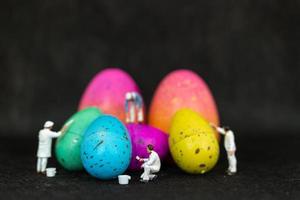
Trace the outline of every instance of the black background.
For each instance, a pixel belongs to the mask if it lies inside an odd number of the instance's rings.
[[[212,90],[219,108],[222,123],[229,125],[241,135],[256,132],[271,134],[275,132],[289,133],[299,131],[299,105],[300,95],[298,78],[300,73],[299,60],[299,18],[300,1],[253,1],[249,0],[229,1],[203,0],[171,1],[125,1],[121,0],[99,1],[60,0],[42,1],[1,1],[0,12],[0,127],[2,136],[14,136],[35,137],[45,120],[57,121],[57,129],[77,108],[81,96],[90,79],[100,70],[111,66],[123,68],[136,80],[148,105],[155,89],[163,77],[174,69],[187,68],[195,71],[206,80]]]
[[[118,0],[99,1],[67,0],[29,0],[25,1],[0,0],[0,182],[0,196],[4,199],[156,199],[261,199],[299,199],[300,191],[300,158],[298,154],[300,141],[299,133],[300,127],[300,91],[299,87],[300,61],[300,0],[233,0],[229,1],[205,0],[166,1]],[[238,174],[232,177],[226,176],[224,172],[227,166],[226,155],[222,147],[220,159],[214,170],[202,176],[187,175],[175,166],[164,164],[157,180],[147,184],[142,184],[138,181],[140,172],[132,173],[127,171],[133,178],[129,186],[119,186],[115,180],[107,181],[96,180],[84,172],[72,173],[62,169],[52,157],[49,166],[58,168],[58,175],[51,179],[35,173],[37,135],[45,120],[52,120],[56,122],[55,131],[76,110],[83,91],[93,76],[102,69],[110,66],[123,68],[136,80],[148,105],[159,82],[165,75],[176,69],[185,68],[193,70],[206,80],[215,97],[223,124],[230,125],[235,133],[237,145]]]

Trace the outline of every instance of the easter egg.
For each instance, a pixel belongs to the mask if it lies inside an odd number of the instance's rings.
[[[129,132],[132,144],[132,156],[130,164],[129,169],[133,171],[136,170],[140,170],[141,164],[142,163],[137,160],[136,161],[136,156],[138,156],[142,158],[147,158],[149,157],[149,153],[147,151],[147,145],[149,144],[153,145],[155,153],[156,151],[162,161],[167,155],[169,151],[168,142],[168,135],[160,130],[150,126],[143,124],[138,124],[130,123],[132,124],[127,124],[126,126]]]
[[[56,157],[58,161],[65,169],[72,170],[79,170],[83,169],[83,168],[80,156],[80,147],[82,140],[84,134],[86,129],[90,124],[92,122],[98,117],[102,114],[98,108],[91,107],[80,111],[75,114],[70,118],[69,118],[65,124],[71,123],[67,129],[56,141],[55,147],[55,151]]]
[[[119,175],[125,172],[129,165],[131,157],[132,149],[130,137],[128,132],[126,128],[122,123],[122,122],[115,117],[110,115],[103,115],[98,118],[90,125],[86,131],[82,142],[81,149],[81,157],[83,165],[87,172],[91,175],[97,178],[105,180],[115,178]]]
[[[173,158],[178,167],[188,173],[195,174],[202,174],[210,170],[214,167],[218,160],[219,154],[219,145],[213,130],[207,121],[196,112],[189,109],[180,109],[174,116],[171,123],[169,141],[170,151]]]
[[[210,90],[205,82],[202,78],[192,71],[183,69],[174,71],[167,75],[161,82],[156,90],[153,98],[151,104],[149,114],[149,124],[164,131],[168,133],[173,115],[181,108],[189,108],[199,113],[209,121],[219,126],[219,120],[217,108],[213,97]],[[219,134],[215,132],[216,135],[219,139]]]
[[[108,68],[98,73],[91,81],[88,85],[84,92],[80,102],[79,108],[80,110],[91,106],[95,106],[102,110],[104,113],[113,115],[120,119],[121,121],[125,122],[125,112],[124,108],[125,100],[125,94],[128,92],[138,92],[139,90],[137,85],[130,75],[124,71],[120,69],[116,68]]]

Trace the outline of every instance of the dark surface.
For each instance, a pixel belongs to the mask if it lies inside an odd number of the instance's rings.
[[[220,160],[215,168],[210,172],[204,175],[193,176],[185,174],[175,167],[165,166],[156,180],[147,184],[141,183],[138,180],[140,173],[129,173],[134,177],[129,186],[124,186],[118,185],[116,180],[112,181],[100,181],[91,177],[87,174],[83,172],[74,173],[68,172],[60,168],[55,162],[54,158],[51,159],[49,166],[54,166],[58,167],[58,175],[54,178],[49,178],[35,173],[35,154],[37,141],[29,139],[14,139],[2,138],[0,141],[0,149],[2,153],[0,155],[0,191],[1,199],[96,199],[185,199],[189,200],[196,199],[299,199],[300,191],[300,162],[299,151],[300,137],[294,135],[273,134],[271,138],[265,134],[255,135],[248,133],[247,137],[237,136],[238,146],[238,163],[239,173],[231,178],[223,173],[227,166],[223,151]]]
[[[65,0],[35,1],[1,0],[0,15],[0,199],[52,199],[56,197],[63,199],[153,199],[201,199],[300,199],[300,159],[299,155],[300,105],[299,56],[300,36],[300,0],[285,1],[281,0],[258,1],[246,0],[207,0],[165,1],[157,0],[145,1],[135,0],[129,1],[119,0],[99,1]],[[224,175],[227,164],[223,153],[220,161],[214,170],[203,176],[191,176],[183,173],[175,167],[164,167],[157,180],[148,184],[138,183],[138,173],[134,174],[130,186],[120,186],[114,181],[103,182],[95,179],[84,173],[70,173],[58,167],[58,175],[51,179],[35,174],[37,140],[30,138],[36,138],[39,130],[46,120],[53,120],[56,124],[54,130],[58,130],[65,120],[75,112],[84,89],[92,77],[100,70],[110,66],[121,67],[132,76],[140,87],[148,107],[155,89],[163,77],[173,70],[180,68],[192,69],[205,79],[212,90],[219,108],[222,124],[231,126],[237,136],[239,173],[232,178]],[[50,162],[51,166],[57,166],[54,158]]]
[[[300,104],[299,64],[300,28],[300,0],[262,0],[258,1],[248,0],[201,0],[169,1],[153,0],[149,1],[133,0],[129,1],[119,0],[91,0],[87,1],[77,0],[26,1],[10,0],[0,0],[0,123],[1,135],[24,134],[32,138],[45,121],[51,119],[60,126],[68,117],[76,111],[81,94],[91,78],[100,70],[109,66],[121,67],[131,74],[141,88],[148,105],[155,89],[161,79],[172,70],[185,67],[194,70],[206,80],[213,91],[219,108],[222,122],[243,133],[247,131],[300,131]]]

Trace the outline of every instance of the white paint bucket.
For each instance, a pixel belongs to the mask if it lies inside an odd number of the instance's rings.
[[[54,177],[56,173],[56,168],[48,168],[47,167],[46,172],[47,177]]]
[[[123,185],[127,185],[129,182],[130,179],[131,181],[131,177],[128,175],[119,175],[118,178],[119,184]]]

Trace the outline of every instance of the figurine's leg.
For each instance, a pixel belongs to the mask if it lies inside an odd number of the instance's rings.
[[[141,174],[140,179],[143,179],[144,178],[144,174],[146,173],[142,173],[142,176]]]
[[[41,172],[45,172],[46,170],[48,158],[42,158],[42,162],[41,160],[42,164]]]
[[[237,173],[237,160],[235,154],[231,155],[229,160],[230,166],[230,171],[235,173],[236,171]]]
[[[149,181],[147,180],[149,180],[150,168],[149,166],[145,165],[144,168],[144,173],[143,180]]]
[[[40,173],[41,171],[41,158],[38,157],[37,160],[37,173]]]
[[[157,173],[159,171],[151,167],[150,168],[149,179],[152,180],[157,177],[157,175],[153,173]]]
[[[228,170],[226,171],[230,172],[231,170],[231,159],[229,153],[227,152],[228,168]]]
[[[149,177],[150,180],[154,179],[156,176],[155,174],[150,174]]]
[[[231,172],[236,173],[237,171],[237,166],[236,168],[237,162],[237,158],[236,160],[235,154],[230,154],[232,155],[228,155],[228,165],[229,163],[228,171]]]
[[[149,169],[149,175],[148,173],[149,180],[153,180],[152,179],[154,175],[153,173],[152,175],[152,171],[150,166]]]
[[[145,172],[143,172],[140,177],[140,179],[143,179],[144,178]],[[144,169],[144,166],[141,167]]]

